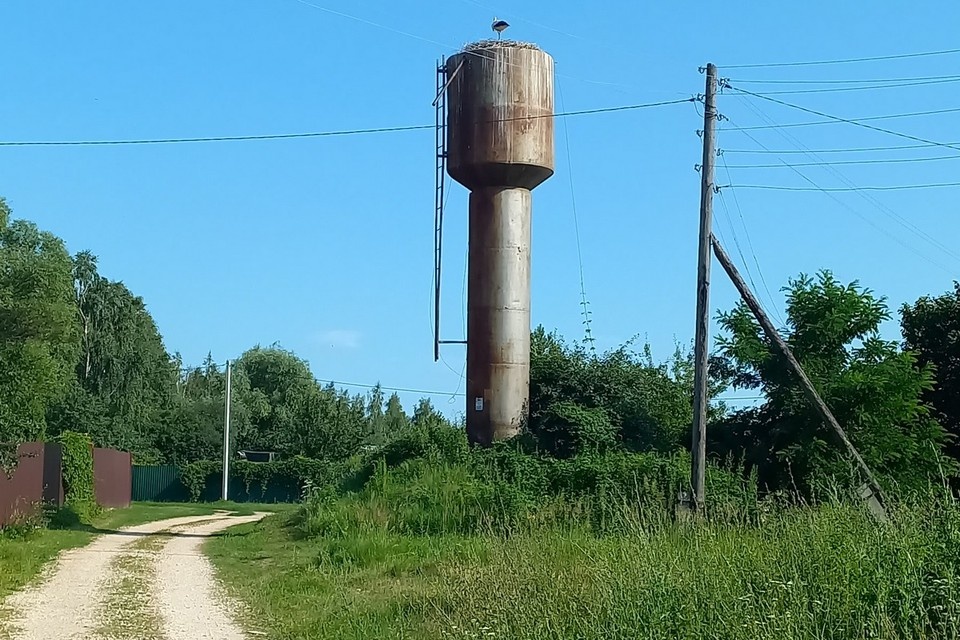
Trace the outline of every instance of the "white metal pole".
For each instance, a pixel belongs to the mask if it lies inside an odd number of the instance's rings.
[[[231,363],[227,360],[226,369],[225,408],[224,435],[223,456],[222,499],[224,501],[228,500],[229,479],[230,443],[230,419],[231,397]]]

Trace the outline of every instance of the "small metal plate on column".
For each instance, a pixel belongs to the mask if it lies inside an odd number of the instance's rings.
[[[475,400],[475,411],[483,411],[484,402],[484,398],[482,397],[476,397]]]

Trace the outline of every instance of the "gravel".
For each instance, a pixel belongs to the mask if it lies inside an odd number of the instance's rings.
[[[153,578],[137,588],[145,591],[134,595],[148,599],[150,608],[160,612],[163,632],[158,635],[166,640],[242,640],[247,637],[231,616],[232,606],[222,595],[208,560],[201,553],[200,548],[207,537],[228,527],[261,519],[267,514],[227,518],[225,512],[212,515],[176,518],[140,525],[101,535],[87,546],[64,552],[53,566],[33,585],[8,597],[2,605],[7,615],[0,636],[16,640],[84,640],[102,638],[103,620],[112,613],[106,610],[116,599],[118,556],[136,553],[135,545],[142,546],[146,539],[162,532],[172,534],[157,536],[156,552],[150,554],[151,570],[143,573]],[[127,640],[110,633],[110,640]]]

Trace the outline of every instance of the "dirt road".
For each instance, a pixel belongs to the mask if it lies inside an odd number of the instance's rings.
[[[261,520],[267,514],[259,513],[251,516],[231,517],[225,513],[163,520],[104,534],[85,547],[64,552],[58,561],[36,584],[7,598],[3,603],[5,613],[0,630],[0,638],[22,640],[242,640],[248,637],[234,620],[235,605],[225,597],[214,577],[212,567],[200,549],[206,538],[230,526]]]

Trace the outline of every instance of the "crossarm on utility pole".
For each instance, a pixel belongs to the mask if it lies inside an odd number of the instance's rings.
[[[870,489],[878,501],[876,506],[882,513],[883,493],[873,474],[807,376],[788,346],[765,313],[716,237],[711,236],[711,244],[715,255],[759,323],[767,337],[784,357],[789,368],[797,377],[806,397],[825,423],[835,431],[865,477]],[[862,496],[870,502],[870,495]]]

